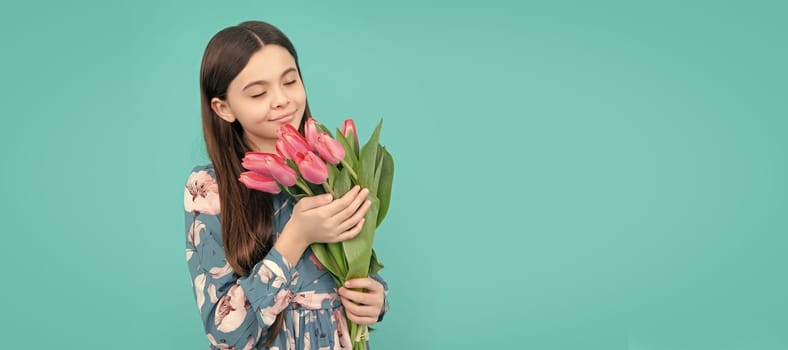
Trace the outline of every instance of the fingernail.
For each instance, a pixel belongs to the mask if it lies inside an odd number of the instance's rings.
[[[349,287],[349,282],[345,282],[344,286],[347,287]]]
[[[324,196],[324,202],[329,202],[333,199],[332,195],[329,194]]]

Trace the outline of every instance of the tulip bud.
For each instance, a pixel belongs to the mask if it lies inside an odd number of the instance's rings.
[[[317,137],[316,144],[316,149],[320,156],[327,162],[335,165],[339,163],[345,156],[345,152],[344,148],[339,141],[334,139],[329,135],[324,133],[320,133]]]
[[[324,161],[312,152],[308,150],[307,152],[299,153],[297,155],[296,163],[300,172],[304,179],[314,184],[322,184],[328,179],[328,169]]]
[[[279,183],[285,186],[292,186],[296,183],[297,175],[295,171],[287,165],[281,157],[275,154],[256,152],[247,152],[242,161],[242,166],[247,169],[266,176],[272,177]]]
[[[281,190],[274,179],[257,173],[252,171],[242,172],[238,180],[241,182],[248,188],[264,192],[274,194],[278,194]]]
[[[284,145],[284,141],[281,138],[277,140],[276,145],[276,150],[277,152],[282,158],[287,159],[295,159],[295,155],[291,155],[288,151],[287,147]]]
[[[353,134],[355,142],[355,149],[358,150],[359,146],[359,141],[356,129],[355,123],[353,119],[346,119],[343,124],[343,127],[342,132],[345,137],[348,138],[348,136],[351,132]]]
[[[309,145],[313,150],[316,148],[317,142],[318,132],[315,119],[312,118],[308,118],[305,124],[304,128],[306,140]]]
[[[282,141],[282,146],[279,151],[284,151],[283,156],[294,161],[298,153],[311,151],[311,147],[300,133],[290,124],[284,124],[279,128],[278,133],[279,141]]]

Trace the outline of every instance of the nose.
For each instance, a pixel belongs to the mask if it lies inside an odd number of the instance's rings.
[[[272,109],[276,109],[285,106],[289,103],[289,98],[285,92],[281,89],[273,89],[273,95],[271,101],[271,107]]]

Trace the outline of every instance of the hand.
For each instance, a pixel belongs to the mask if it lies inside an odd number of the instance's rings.
[[[355,237],[361,230],[365,221],[364,216],[370,207],[372,201],[366,200],[369,190],[355,186],[339,199],[334,200],[330,194],[302,198],[294,207],[292,216],[284,228],[282,235],[292,235],[302,245],[307,246],[313,243],[337,243]]]
[[[379,317],[383,310],[384,302],[384,286],[376,280],[368,277],[348,280],[344,287],[340,287],[338,291],[347,316],[350,320],[358,324],[365,325],[372,325],[377,323]],[[350,289],[360,289],[364,290],[363,292]]]

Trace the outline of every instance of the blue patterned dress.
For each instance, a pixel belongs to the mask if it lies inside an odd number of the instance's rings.
[[[279,313],[286,312],[283,328],[269,349],[287,350],[316,349],[350,349],[351,345],[343,307],[339,298],[332,278],[316,258],[310,248],[306,250],[298,262],[293,266],[276,249],[271,249],[262,261],[258,262],[246,277],[238,277],[226,260],[221,236],[220,207],[215,173],[210,166],[199,166],[194,168],[186,184],[184,203],[185,208],[186,256],[198,310],[210,345],[209,349],[260,349],[268,336],[267,331]],[[292,214],[293,202],[285,193],[274,197],[274,212],[273,228],[276,238]],[[389,288],[379,276],[372,276],[383,284],[387,293]],[[383,313],[389,308],[386,300]]]

